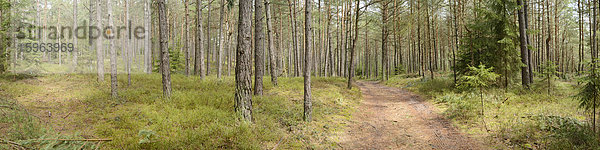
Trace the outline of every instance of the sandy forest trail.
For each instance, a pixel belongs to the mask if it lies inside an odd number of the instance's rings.
[[[356,84],[360,87],[364,99],[355,113],[353,120],[349,126],[349,130],[344,133],[341,137],[340,146],[344,149],[441,149],[445,150],[450,149],[482,149],[482,146],[474,140],[462,135],[457,129],[453,128],[449,122],[437,113],[436,109],[428,103],[422,101],[419,96],[405,90],[384,86],[374,82],[360,81]]]

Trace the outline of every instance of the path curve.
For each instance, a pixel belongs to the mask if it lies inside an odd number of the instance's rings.
[[[442,116],[437,113],[437,109],[430,104],[421,100],[418,95],[412,93],[405,90],[389,87],[381,85],[376,82],[364,81],[360,81],[356,84],[360,87],[364,99],[358,109],[354,114],[348,130],[340,137],[340,146],[344,149],[438,149],[448,150],[457,149],[463,150],[468,149],[482,149],[480,145],[473,140],[463,135],[456,129]]]

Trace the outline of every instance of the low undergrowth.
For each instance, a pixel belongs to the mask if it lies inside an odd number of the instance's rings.
[[[394,76],[384,83],[389,86],[404,88],[428,97],[443,110],[443,115],[452,120],[455,125],[472,136],[478,137],[482,136],[487,137],[484,143],[489,143],[490,148],[499,149],[598,149],[600,145],[597,135],[592,134],[588,113],[578,107],[578,102],[572,98],[576,93],[577,84],[571,82],[557,81],[551,87],[536,82],[531,90],[525,90],[518,85],[507,88],[495,88],[487,89],[483,96],[484,103],[482,108],[479,94],[461,90],[454,88],[453,79],[446,77],[438,77],[434,79],[425,79],[402,76]],[[548,92],[549,87],[552,91]]]
[[[23,107],[22,115],[0,108],[4,112],[17,118],[12,120],[0,119],[0,125],[7,126],[0,129],[0,138],[18,143],[26,147],[37,149],[62,149],[66,146],[76,147],[80,146],[91,150],[99,143],[45,141],[39,142],[40,139],[76,138],[101,138],[112,139],[112,141],[100,143],[102,148],[111,149],[270,149],[276,147],[280,149],[330,149],[337,148],[336,139],[331,139],[344,128],[343,124],[348,121],[361,96],[357,88],[350,90],[345,89],[345,80],[341,78],[313,78],[313,121],[309,123],[302,121],[303,101],[302,95],[303,85],[303,78],[279,78],[279,87],[273,87],[269,78],[265,78],[265,95],[253,97],[253,108],[254,124],[240,122],[233,111],[234,79],[228,76],[221,80],[211,76],[203,80],[196,76],[172,75],[173,95],[168,101],[162,98],[160,74],[142,75],[132,75],[132,86],[127,86],[126,75],[119,75],[119,100],[110,99],[110,82],[96,83],[94,75],[52,75],[17,79],[7,76],[0,77],[0,95],[13,99],[13,103]],[[16,128],[22,123],[21,122],[33,124],[27,129]],[[52,112],[53,117],[44,117],[45,111]],[[0,147],[11,145],[1,141]],[[42,109],[37,105],[46,105]],[[108,75],[105,80],[109,81]],[[21,133],[26,135],[16,135]]]

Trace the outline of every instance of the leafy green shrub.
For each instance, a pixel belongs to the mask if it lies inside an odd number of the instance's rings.
[[[3,133],[3,135],[0,135],[0,138],[5,138],[8,140],[23,140],[27,139],[36,138],[40,135],[45,134],[45,130],[41,128],[40,129],[41,125],[35,117],[28,114],[26,110],[22,109],[14,100],[10,100],[2,98],[0,98],[0,115],[4,116],[0,118],[0,125],[4,124],[7,125],[11,125],[7,128],[0,128],[0,133]]]
[[[477,101],[473,98],[473,94],[462,95],[453,93],[446,93],[442,96],[440,96],[434,99],[438,103],[444,103],[449,107],[442,113],[450,119],[463,120],[468,120],[476,116],[477,110],[476,111],[477,105]]]
[[[541,130],[549,133],[549,136],[545,137],[549,144],[547,149],[598,149],[600,146],[599,139],[597,138],[586,124],[576,119],[566,117],[554,116],[550,116],[539,115],[531,118],[538,122],[538,128]]]
[[[399,64],[394,68],[395,72],[394,70],[395,75],[405,74],[406,73],[405,68],[402,64]]]
[[[184,53],[182,53],[178,50],[173,50],[173,48],[169,48],[169,59],[170,69],[172,73],[178,72],[182,72],[184,69],[185,62]],[[161,60],[159,59],[155,60],[153,70],[153,72],[154,72],[158,73],[160,69]]]
[[[453,81],[446,78],[434,78],[436,79],[429,80],[427,79],[417,86],[418,90],[418,92],[423,94],[431,96],[436,94],[438,93],[442,93],[445,91],[449,91],[453,89]]]

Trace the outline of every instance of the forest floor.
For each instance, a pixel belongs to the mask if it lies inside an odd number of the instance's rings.
[[[356,84],[360,87],[364,99],[355,114],[353,114],[354,120],[349,124],[349,129],[345,134],[340,137],[340,146],[344,148],[363,149],[482,149],[481,143],[464,135],[458,130],[453,127],[449,121],[439,114],[439,110],[427,101],[423,101],[419,96],[406,90],[385,86],[373,81],[361,81]]]
[[[233,77],[225,77],[222,81],[213,76],[204,79],[194,76],[187,77],[179,74],[172,75],[173,95],[169,100],[162,99],[160,74],[132,74],[132,85],[128,86],[126,75],[119,75],[119,100],[110,98],[109,76],[105,76],[105,82],[95,82],[96,76],[87,74],[75,75],[47,75],[33,76],[0,74],[0,149],[15,149],[15,144],[30,149],[130,149],[338,149],[336,136],[343,132],[350,120],[362,97],[358,88],[347,90],[345,78],[313,78],[313,120],[309,123],[302,121],[302,94],[303,78],[280,78],[278,87],[272,85],[269,78],[265,78],[264,96],[253,96],[253,123],[240,122],[232,109],[235,86]],[[111,139],[112,141],[98,142],[76,141],[63,141],[54,139]]]

